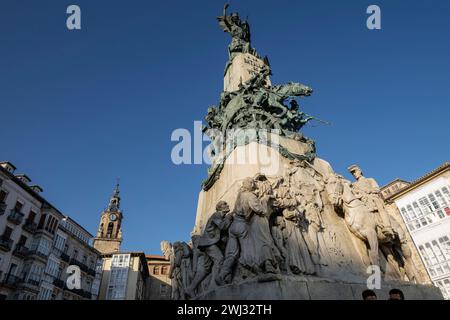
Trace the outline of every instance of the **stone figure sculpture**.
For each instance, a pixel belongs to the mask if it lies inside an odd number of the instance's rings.
[[[203,280],[204,281],[211,273],[211,268],[213,264],[213,259],[203,251],[199,249],[199,242],[201,237],[195,234],[192,238],[192,263],[191,261],[192,269],[192,280],[188,287],[185,290],[185,298],[191,298],[195,296],[197,288]]]
[[[292,82],[272,86],[270,81],[271,69],[266,58],[263,63],[251,44],[249,24],[241,19],[237,13],[227,14],[228,5],[224,6],[223,16],[218,17],[220,26],[233,37],[228,48],[229,57],[223,91],[217,106],[210,106],[205,118],[206,124],[203,130],[219,148],[214,152],[215,158],[208,170],[208,178],[203,184],[191,246],[183,242],[161,243],[161,249],[171,263],[172,299],[243,298],[253,297],[255,289],[268,288],[279,293],[256,293],[257,297],[303,298],[303,290],[310,292],[317,282],[325,281],[330,288],[337,288],[338,293],[353,295],[356,286],[366,285],[368,265],[380,265],[384,280],[407,280],[414,282],[419,278],[414,265],[412,248],[402,227],[389,213],[379,193],[379,187],[374,179],[364,177],[360,168],[354,165],[348,168],[356,180],[352,183],[334,172],[329,163],[316,157],[315,141],[304,136],[300,130],[315,118],[305,113],[299,105],[299,100],[312,94],[311,87]],[[272,161],[278,161],[276,173],[271,173],[260,164],[245,164],[244,170],[236,169],[235,164],[226,160],[237,147],[246,151],[251,149],[247,145],[255,142],[275,150]],[[231,212],[228,203],[234,200],[234,208]],[[224,167],[226,175],[222,178],[221,173]],[[352,282],[351,288],[345,286]]]
[[[223,268],[221,274],[221,278],[225,282],[229,282],[234,265],[237,261],[240,267],[251,273],[257,274],[262,273],[276,273],[279,252],[277,251],[271,235],[267,214],[267,205],[262,202],[268,202],[267,198],[262,201],[255,195],[255,183],[253,179],[247,178],[243,182],[235,203],[233,221],[229,230],[229,238],[226,249],[226,256]]]
[[[256,51],[252,48],[250,43],[251,41],[250,27],[247,21],[242,21],[239,16],[236,12],[231,13],[231,15],[227,15],[227,10],[230,4],[225,4],[223,10],[223,15],[218,17],[217,18],[220,26],[223,30],[231,35],[232,39],[231,43],[228,47],[229,61],[234,57],[235,53],[247,53],[256,54]]]
[[[317,265],[327,265],[327,254],[325,250],[325,241],[323,238],[323,232],[325,228],[322,217],[323,205],[322,199],[320,194],[323,190],[324,186],[321,175],[306,161],[294,161],[289,173],[292,189],[299,203],[298,209],[305,217],[303,225],[305,232],[305,239],[312,256],[313,261]]]
[[[350,231],[357,237],[366,243],[369,254],[370,263],[373,265],[379,265],[379,256],[378,252],[379,246],[376,229],[376,221],[370,211],[361,200],[362,196],[354,194],[351,188],[350,182],[341,176],[336,175],[334,179],[330,179],[328,183],[330,186],[334,186],[335,190],[330,193],[334,195],[334,204],[340,208],[344,214],[345,220]]]
[[[305,216],[298,211],[299,204],[296,197],[291,191],[292,189],[287,181],[282,177],[278,177],[274,189],[274,193],[276,201],[274,203],[275,208],[279,208],[281,212],[281,216],[274,218],[277,220],[284,219],[278,223],[281,227],[283,238],[283,243],[286,248],[286,258],[289,269],[292,273],[297,274],[303,273],[306,274],[314,274],[315,272],[314,264],[311,258],[310,252],[306,243],[304,234],[303,234],[301,226],[304,224]]]
[[[352,183],[352,187],[356,193],[362,193],[362,200],[374,215],[376,217],[377,223],[378,232],[382,232],[383,228],[391,228],[390,221],[385,207],[384,202],[380,195],[380,189],[377,182],[372,178],[365,178],[361,169],[357,165],[353,165],[348,168],[348,171],[352,174],[356,181]]]
[[[283,234],[286,225],[283,217],[277,215],[272,226],[271,231],[275,246],[276,246],[280,254],[278,257],[279,258],[278,263],[282,272],[289,272],[290,270],[288,266],[288,258],[289,253],[285,246],[285,238]]]
[[[186,289],[189,285],[191,280],[191,255],[192,255],[190,247],[184,242],[174,242],[173,245],[173,259],[171,265],[169,277],[172,279],[172,299],[177,300],[182,300],[186,299]]]
[[[216,212],[212,214],[207,223],[204,232],[202,236],[198,238],[196,247],[200,251],[205,253],[208,264],[204,269],[212,272],[212,285],[221,284],[221,279],[219,279],[219,271],[222,266],[224,258],[223,252],[228,238],[228,229],[232,221],[232,217],[228,204],[224,201],[220,201],[216,206]],[[198,285],[203,279],[202,277],[198,277],[195,281],[192,282],[189,292],[191,296]],[[212,268],[208,261],[212,261]]]

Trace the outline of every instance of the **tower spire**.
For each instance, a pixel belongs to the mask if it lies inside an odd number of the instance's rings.
[[[120,195],[119,182],[119,178],[117,178],[117,183],[110,200],[108,207],[108,211],[113,212],[119,212],[120,210]]]

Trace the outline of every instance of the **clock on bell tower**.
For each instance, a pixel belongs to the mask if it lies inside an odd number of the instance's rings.
[[[108,253],[114,253],[120,251],[120,247],[122,240],[122,234],[121,225],[123,217],[120,207],[119,184],[117,184],[109,203],[108,208],[102,213],[99,226],[98,231],[93,243],[94,248],[103,254]]]

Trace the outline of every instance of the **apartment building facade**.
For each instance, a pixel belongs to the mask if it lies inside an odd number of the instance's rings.
[[[146,258],[149,271],[149,276],[147,290],[147,300],[171,300],[171,290],[170,267],[170,261],[163,256],[157,255],[146,255]]]
[[[100,253],[89,245],[92,235],[70,218],[65,216],[41,196],[42,188],[36,185],[31,185],[31,179],[24,174],[15,174],[16,167],[9,162],[0,162],[0,299],[34,300],[93,299],[97,297],[101,271],[97,269]],[[82,288],[69,290],[65,282],[67,278],[66,269],[71,264],[80,267]]]
[[[116,252],[118,253],[103,254],[103,270],[99,298],[101,300],[146,300],[147,296],[149,272],[144,252]]]

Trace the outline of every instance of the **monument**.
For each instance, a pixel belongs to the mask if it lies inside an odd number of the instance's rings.
[[[384,299],[391,288],[400,288],[408,299],[442,299],[440,291],[415,272],[414,265],[421,262],[401,226],[384,206],[375,180],[364,177],[357,165],[348,168],[357,180],[353,182],[334,172],[330,164],[316,156],[315,142],[301,134],[302,126],[315,119],[302,111],[298,101],[312,94],[312,89],[302,84],[291,82],[275,86],[270,82],[271,69],[267,57],[262,58],[252,46],[249,23],[241,19],[237,13],[227,14],[228,5],[224,6],[223,15],[217,18],[222,29],[232,36],[224,77],[224,90],[221,94],[219,105],[208,109],[204,131],[211,139],[212,162],[200,193],[195,224],[190,242],[161,243],[164,253],[171,261],[172,299],[361,299],[361,293],[367,288],[369,275],[380,280],[379,298]]]

